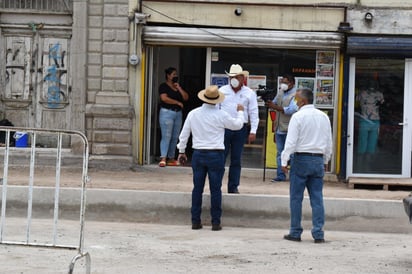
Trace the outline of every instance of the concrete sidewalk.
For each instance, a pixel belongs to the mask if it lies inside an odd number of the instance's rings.
[[[108,221],[130,221],[172,224],[189,224],[192,180],[191,169],[186,167],[160,168],[153,166],[144,166],[132,171],[113,171],[91,170],[89,174],[91,178],[87,192],[87,218],[91,220]],[[409,194],[409,191],[397,191],[354,189],[349,189],[345,183],[329,180],[325,185],[324,192],[327,223],[325,229],[337,230],[412,233],[412,229],[408,221],[402,205],[402,198]],[[286,229],[289,221],[289,211],[288,182],[270,183],[270,177],[275,174],[273,170],[268,171],[266,181],[262,180],[262,170],[243,170],[239,195],[225,194],[225,182],[223,188],[223,215],[222,222],[224,226],[272,228],[276,227]],[[61,208],[70,219],[71,213],[80,203],[79,178],[75,179],[76,171],[66,171],[62,173],[60,201]],[[46,170],[37,173],[36,188],[34,194],[34,203],[39,210],[50,210],[54,200],[54,174]],[[11,173],[9,177],[8,204],[18,212],[24,212],[25,204],[27,200],[27,187],[23,186],[22,171]],[[208,187],[205,187],[203,218],[204,225],[209,223],[209,202]],[[303,212],[305,227],[310,227],[311,211],[307,197],[305,198]]]

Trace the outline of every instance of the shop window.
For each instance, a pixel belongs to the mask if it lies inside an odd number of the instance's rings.
[[[333,119],[334,95],[335,91],[336,59],[336,51],[307,50],[265,49],[235,48],[213,48],[211,58],[212,62],[211,67],[211,84],[224,85],[228,83],[228,79],[225,73],[233,63],[241,65],[243,69],[249,71],[250,74],[247,80],[247,84],[254,92],[265,90],[265,99],[273,99],[277,92],[279,84],[279,79],[285,74],[292,74],[295,78],[295,87],[310,87],[314,92],[315,102],[315,106],[327,113],[332,123]],[[260,121],[256,141],[252,144],[246,144],[244,150],[242,166],[250,168],[276,168],[276,146],[274,142],[274,130],[272,127],[275,114],[265,107],[261,96],[258,97]]]

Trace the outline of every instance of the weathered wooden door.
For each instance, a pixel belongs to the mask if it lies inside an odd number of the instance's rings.
[[[1,55],[5,56],[5,75],[0,92],[1,98],[2,114],[2,118],[7,118],[16,126],[57,129],[70,129],[71,106],[69,65],[70,55],[70,39],[63,37],[50,37],[36,33],[31,36],[23,35],[5,35],[5,43]],[[54,146],[54,140],[42,139],[40,138],[39,143],[46,147],[50,146]],[[63,140],[64,145],[69,145],[69,139]]]
[[[35,127],[55,129],[70,129],[70,114],[71,114],[69,74],[68,68],[69,66],[69,40],[62,38],[40,38],[41,54],[38,55],[39,61],[38,71],[42,73],[38,80],[37,79],[35,97],[36,101],[33,105],[36,107],[35,114],[35,119],[34,123]],[[41,140],[47,145],[53,145],[54,140]],[[63,139],[64,145],[68,145],[69,139]]]
[[[6,61],[5,68],[5,75],[1,90],[2,118],[8,118],[15,126],[30,126],[30,110],[32,102],[32,88],[33,76],[32,65],[30,61],[32,58],[33,37],[19,36],[6,36],[4,40],[5,42],[5,46],[1,55],[5,56],[4,60]]]

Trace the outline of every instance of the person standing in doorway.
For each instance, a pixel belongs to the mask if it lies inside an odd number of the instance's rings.
[[[224,111],[218,109],[216,105],[224,100],[225,96],[218,90],[218,86],[210,86],[198,93],[198,98],[204,102],[202,106],[191,111],[188,115],[181,132],[177,146],[179,150],[179,155],[178,160],[185,162],[187,159],[185,152],[190,133],[192,135],[193,143],[192,167],[193,173],[193,184],[191,213],[192,229],[202,229],[201,217],[202,205],[202,196],[204,189],[206,175],[209,179],[209,183],[211,204],[210,212],[211,216],[212,230],[217,231],[222,229],[221,224],[222,206],[222,191],[221,193],[222,179],[225,171],[224,140],[225,128],[233,130],[238,130],[243,127],[243,105],[236,105],[237,116],[234,118]]]
[[[189,96],[187,92],[182,88],[178,82],[177,70],[173,67],[165,68],[165,74],[166,82],[162,83],[159,87],[160,103],[159,122],[161,130],[160,153],[161,152],[159,166],[162,167],[179,165],[179,162],[175,159],[176,149],[176,145],[178,141],[179,132],[180,132],[182,124],[182,111],[184,107],[184,102],[188,100]]]
[[[277,112],[275,125],[275,139],[277,151],[276,155],[277,169],[277,176],[270,181],[272,182],[278,182],[286,180],[286,174],[282,171],[281,164],[281,154],[284,148],[285,142],[287,135],[289,122],[291,118],[292,114],[296,112],[298,108],[294,99],[296,91],[295,84],[295,79],[292,75],[286,74],[288,75],[283,76],[280,82],[280,86],[279,91],[275,98],[271,101],[266,102],[266,106],[273,109]]]
[[[259,121],[259,113],[256,93],[249,88],[245,84],[246,77],[249,75],[249,71],[244,71],[242,67],[237,64],[232,64],[229,71],[225,73],[229,76],[230,83],[221,87],[220,90],[225,96],[225,100],[220,104],[219,108],[230,114],[233,118],[237,116],[236,106],[240,104],[244,106],[244,125],[240,130],[225,129],[225,157],[226,159],[230,152],[230,163],[228,179],[228,193],[238,194],[239,192],[238,188],[240,183],[241,169],[241,158],[245,142],[251,143],[256,140],[256,133]],[[248,122],[250,122],[250,130],[248,133]]]
[[[288,133],[286,139],[284,150],[281,154],[281,163],[284,174],[288,174],[287,164],[289,160],[291,161],[290,180],[290,217],[291,217],[289,234],[285,235],[284,239],[292,241],[301,241],[301,236],[303,229],[301,224],[302,210],[302,204],[305,188],[307,188],[312,209],[312,228],[311,233],[315,243],[321,243],[325,242],[323,228],[325,221],[323,198],[323,181],[324,173],[327,168],[332,152],[332,137],[331,126],[329,118],[325,113],[315,108],[313,104],[313,94],[311,89],[305,88],[297,89],[296,98],[299,111],[293,115],[290,121]]]
[[[377,89],[372,86],[369,87],[360,91],[359,95],[357,96],[357,100],[361,109],[361,113],[359,121],[358,153],[363,154],[367,153],[370,154],[374,154],[376,150],[380,125],[380,119],[379,110],[380,106],[384,103],[383,93]]]

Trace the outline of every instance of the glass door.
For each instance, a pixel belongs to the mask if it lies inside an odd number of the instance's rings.
[[[411,111],[403,107],[409,105],[410,96],[407,91],[410,87],[408,74],[410,63],[404,59],[370,58],[351,58],[350,69],[349,124],[348,147],[348,175],[363,177],[410,177],[411,145],[411,136],[408,123]]]

